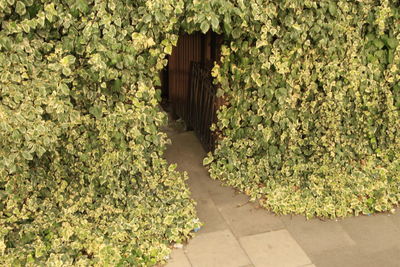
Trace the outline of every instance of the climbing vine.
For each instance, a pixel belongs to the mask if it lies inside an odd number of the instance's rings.
[[[194,204],[184,183],[185,175],[177,172],[162,157],[168,140],[160,128],[167,118],[159,109],[158,74],[167,64],[166,55],[170,54],[180,32],[213,31],[223,34],[226,39],[220,64],[214,66],[213,75],[228,103],[219,110],[217,123],[212,127],[222,135],[215,151],[204,160],[212,176],[244,192],[275,213],[301,213],[307,216],[339,217],[391,210],[400,200],[400,45],[400,6],[395,0],[332,1],[290,0],[215,0],[209,1],[187,0],[121,1],[111,0],[0,0],[0,264],[7,266],[134,266],[153,265],[167,258],[170,243],[185,241],[199,225],[195,215]]]
[[[0,0],[0,7],[0,199],[0,266],[141,266],[153,265],[167,258],[171,243],[185,241],[199,225],[195,215],[194,205],[184,181],[184,175],[175,171],[175,166],[167,164],[162,155],[168,141],[160,129],[167,117],[158,108],[159,95],[153,86],[158,82],[157,73],[165,64],[165,55],[173,45],[168,31],[174,30],[177,15],[171,5],[169,14],[161,2],[149,9],[145,1],[64,1]],[[148,17],[163,26],[148,29]]]
[[[268,209],[280,214],[296,213],[308,216],[339,217],[391,210],[398,204],[400,197],[400,123],[400,100],[399,96],[400,76],[400,7],[396,1],[237,1],[238,9],[231,20],[241,22],[233,26],[230,43],[223,49],[222,64],[214,68],[213,74],[221,85],[221,94],[228,95],[229,105],[221,108],[215,128],[224,134],[215,152],[204,160],[212,176],[245,192]]]

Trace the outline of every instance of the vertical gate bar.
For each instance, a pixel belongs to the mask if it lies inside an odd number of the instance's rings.
[[[199,121],[199,126],[201,137],[201,139],[204,143],[203,132],[203,123],[204,115],[205,97],[206,83],[204,75],[204,69],[202,69],[201,77],[202,81],[201,96],[200,108]]]
[[[211,128],[211,127],[215,120],[215,101],[216,97],[215,92],[216,91],[212,92],[211,97],[212,97],[211,102],[212,103],[210,111],[210,118],[209,122],[210,122],[209,128]],[[209,132],[210,137],[209,142],[209,150],[212,151],[214,150],[214,144],[215,142],[213,133],[210,129]]]
[[[207,136],[207,145],[208,149],[210,147],[211,135],[211,124],[212,118],[213,100],[212,85],[209,79],[209,83],[208,100],[208,107],[206,125],[206,132],[205,132]]]
[[[215,120],[215,111],[217,104],[216,89],[212,82],[211,73],[210,74],[211,69],[207,66],[198,62],[191,61],[189,82],[188,83],[189,87],[187,93],[188,100],[186,108],[187,112],[187,122],[192,127],[203,146],[208,152],[214,149],[215,138],[210,129]]]

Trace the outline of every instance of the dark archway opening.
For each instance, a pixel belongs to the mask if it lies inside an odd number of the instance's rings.
[[[217,87],[213,83],[211,75],[211,71],[215,62],[219,62],[220,56],[221,46],[223,42],[223,37],[211,31],[206,34],[196,32],[192,34],[184,34],[180,35],[177,46],[173,48],[172,54],[168,58],[168,65],[161,73],[163,105],[165,109],[169,111],[174,119],[182,119],[185,123],[187,129],[195,132],[206,151],[211,151],[214,149],[216,138],[215,134],[210,130],[211,125],[216,121],[216,112],[223,101],[216,96]]]

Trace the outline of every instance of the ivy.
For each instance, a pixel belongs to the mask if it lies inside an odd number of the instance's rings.
[[[71,266],[132,266],[153,265],[167,258],[171,243],[185,241],[199,225],[188,189],[184,183],[186,177],[167,164],[162,155],[168,140],[160,130],[167,118],[158,108],[157,94],[154,85],[158,78],[156,73],[165,66],[165,54],[159,44],[166,37],[162,31],[143,32],[139,28],[146,1],[133,5],[128,1],[22,1],[0,1],[0,16],[2,23],[0,36],[0,266]],[[173,40],[167,36],[168,46],[172,49]],[[168,21],[176,16],[171,11],[168,17]],[[160,6],[152,10],[163,10]]]
[[[185,241],[198,226],[194,205],[184,181],[186,177],[167,164],[163,156],[168,141],[160,127],[166,123],[166,115],[158,108],[159,94],[154,87],[160,83],[158,74],[167,64],[166,56],[171,53],[180,33],[212,30],[225,36],[221,62],[215,65],[212,73],[219,87],[218,95],[226,98],[227,104],[218,110],[218,122],[212,127],[221,137],[214,152],[204,160],[212,176],[246,193],[272,211],[282,214],[295,213],[308,216],[339,217],[391,210],[400,200],[400,123],[400,9],[394,0],[340,1],[215,0],[209,1],[173,0],[141,1],[0,0],[0,264],[6,266],[76,265],[87,266],[146,266],[165,261],[171,243]]]
[[[212,127],[223,135],[215,151],[204,160],[204,164],[209,166],[211,176],[248,194],[268,209],[281,214],[295,213],[313,217],[342,217],[391,210],[398,204],[400,195],[399,156],[399,109],[398,100],[400,49],[399,6],[393,1],[377,1],[357,2],[333,1],[254,1],[249,8],[237,1],[242,10],[249,10],[247,17],[235,12],[231,21],[241,22],[233,27],[230,40],[222,50],[221,65],[214,68],[213,74],[230,105],[220,108],[217,124]]]

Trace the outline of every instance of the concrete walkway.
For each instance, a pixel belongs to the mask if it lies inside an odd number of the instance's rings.
[[[171,163],[177,163],[179,171],[186,171],[189,175],[188,184],[197,203],[198,216],[205,225],[183,248],[174,250],[166,267],[234,267],[265,266],[278,267],[283,266],[304,267],[309,266],[328,267],[333,266],[370,267],[379,267],[400,266],[400,212],[395,214],[383,214],[371,216],[363,216],[336,221],[332,220],[322,221],[318,219],[307,220],[302,216],[276,216],[252,203],[248,202],[248,197],[237,193],[231,188],[221,186],[220,182],[211,179],[202,164],[205,153],[194,133],[175,130],[170,128],[167,132],[173,142],[166,151],[166,158]]]

